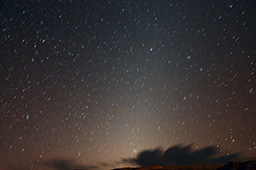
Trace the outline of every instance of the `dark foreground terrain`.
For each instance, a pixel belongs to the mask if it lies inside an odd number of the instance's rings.
[[[227,164],[222,164],[204,165],[191,165],[173,166],[167,166],[169,167],[159,166],[142,167],[138,168],[127,168],[113,169],[116,170],[256,170],[256,159],[255,161],[239,162],[230,162]]]

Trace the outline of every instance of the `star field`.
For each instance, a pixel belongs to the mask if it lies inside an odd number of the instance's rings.
[[[125,158],[133,157],[140,151],[160,146],[164,148],[181,143],[187,145],[193,143],[195,148],[200,148],[214,144],[225,155],[237,152],[243,152],[243,157],[255,157],[256,151],[256,79],[255,75],[256,71],[256,3],[252,0],[244,1],[240,0],[222,1],[206,0],[172,1],[81,1],[70,0],[48,1],[41,0],[33,1],[8,1],[2,0],[0,4],[0,82],[1,86],[0,97],[0,140],[1,170],[16,169],[42,170],[47,168],[42,165],[44,161],[60,158],[76,160],[80,164],[96,165],[100,162],[111,164]]]

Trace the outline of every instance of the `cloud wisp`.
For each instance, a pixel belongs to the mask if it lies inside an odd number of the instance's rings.
[[[44,163],[44,165],[54,169],[57,170],[91,170],[98,169],[98,167],[93,165],[82,165],[75,162],[71,160],[63,159],[53,159],[55,160],[51,160]]]

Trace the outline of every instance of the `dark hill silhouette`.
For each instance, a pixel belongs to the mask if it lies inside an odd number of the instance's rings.
[[[129,168],[113,169],[116,170],[216,170],[221,167],[225,165],[222,164],[218,164],[214,165],[186,165],[170,166],[151,166],[136,168]]]
[[[218,169],[219,170],[256,170],[256,160],[252,161],[242,162],[230,162],[226,165],[223,166]]]
[[[256,159],[255,161],[239,162],[230,162],[227,164],[226,165],[222,164],[218,164],[200,165],[188,165],[170,166],[151,166],[136,168],[128,168],[112,169],[115,170],[256,170]]]

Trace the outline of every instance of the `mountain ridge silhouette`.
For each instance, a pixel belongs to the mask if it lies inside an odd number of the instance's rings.
[[[142,167],[132,168],[129,167],[125,168],[111,169],[114,170],[256,170],[256,160],[249,160],[251,161],[241,162],[230,162],[226,164],[216,164],[198,165],[186,165],[168,166],[161,166],[157,165],[151,166]]]

